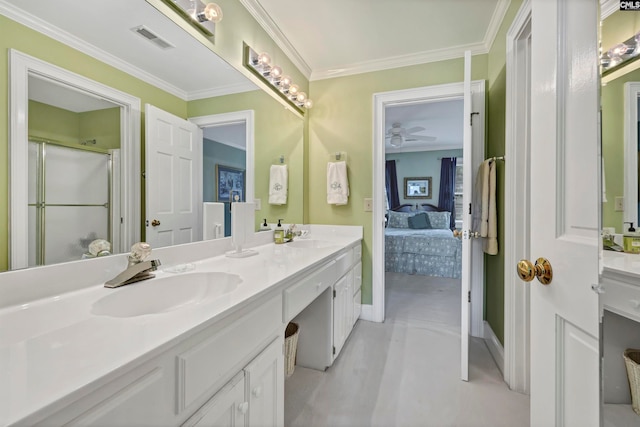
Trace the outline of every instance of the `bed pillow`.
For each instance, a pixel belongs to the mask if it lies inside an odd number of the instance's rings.
[[[425,212],[428,217],[429,222],[432,229],[450,229],[450,221],[451,213],[447,211],[443,212]]]
[[[428,217],[425,211],[424,213],[419,213],[413,216],[408,218],[408,222],[409,228],[414,229],[428,229],[432,228]]]
[[[398,212],[393,211],[389,211],[389,216],[387,224],[388,228],[409,228],[408,218],[414,215],[414,213]]]

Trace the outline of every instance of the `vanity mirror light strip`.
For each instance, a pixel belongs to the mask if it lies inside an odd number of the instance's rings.
[[[279,66],[271,64],[271,60],[268,54],[264,53],[259,54],[253,49],[245,43],[243,43],[243,65],[247,69],[264,83],[275,93],[296,111],[303,115],[306,109],[310,109],[313,105],[313,101],[307,97],[306,93],[300,91],[298,86],[292,81],[290,77],[286,76],[283,71]]]

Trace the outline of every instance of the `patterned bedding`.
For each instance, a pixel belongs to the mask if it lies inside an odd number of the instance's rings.
[[[452,231],[447,229],[418,229],[396,228],[385,228],[385,271],[454,278],[461,278],[462,243],[460,239],[453,237]]]

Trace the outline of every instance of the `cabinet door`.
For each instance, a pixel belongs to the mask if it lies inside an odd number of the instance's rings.
[[[246,399],[249,403],[248,426],[275,427],[284,426],[284,371],[283,338],[277,338],[245,368]]]
[[[343,276],[334,286],[333,322],[334,352],[334,359],[337,357],[341,350],[346,338],[345,330],[346,318],[345,314],[346,304],[345,298],[348,285],[347,276]]]
[[[246,415],[250,404],[245,399],[245,390],[244,373],[239,373],[206,403],[191,417],[183,424],[183,427],[190,427],[194,426],[203,427],[244,427],[246,425]]]

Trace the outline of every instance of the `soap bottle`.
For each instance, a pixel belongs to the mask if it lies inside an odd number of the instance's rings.
[[[274,242],[277,244],[281,244],[285,242],[285,232],[281,224],[281,219],[278,219],[278,222],[274,232]]]
[[[630,224],[628,230],[624,233],[623,238],[623,242],[624,252],[637,254],[640,253],[640,233],[637,233],[635,228],[633,226],[633,222],[624,222]]]
[[[270,231],[271,229],[267,222],[266,218],[262,220],[264,221],[263,222],[260,226],[260,231]]]

